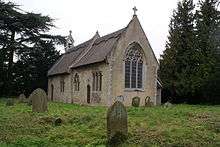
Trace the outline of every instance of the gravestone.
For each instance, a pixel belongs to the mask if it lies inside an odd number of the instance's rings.
[[[43,112],[47,111],[47,96],[44,90],[43,90],[39,88],[35,90],[34,90],[30,96],[29,97],[29,102],[31,99],[32,103],[32,111],[35,112]]]
[[[124,96],[122,95],[120,95],[116,97],[115,100],[116,101],[118,101],[123,102],[124,100]]]
[[[168,100],[165,104],[164,102],[164,107],[167,108],[172,107],[172,102],[171,104]]]
[[[152,105],[153,107],[153,102],[151,102],[151,99],[148,95],[145,99],[145,106],[151,107]]]
[[[140,103],[140,97],[135,97],[133,98],[132,99],[132,106],[137,107],[139,107]]]
[[[116,144],[124,141],[127,137],[128,132],[127,119],[127,112],[125,107],[122,102],[118,101],[117,101],[108,109],[107,116],[107,130],[108,142],[111,144]]]
[[[19,102],[23,103],[27,102],[26,96],[24,94],[20,94],[18,100],[19,98]]]
[[[62,122],[62,119],[60,118],[54,118],[53,122],[53,126],[60,126]]]

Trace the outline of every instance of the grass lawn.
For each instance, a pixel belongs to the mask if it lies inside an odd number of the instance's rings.
[[[0,146],[105,146],[107,141],[106,134],[106,115],[107,107],[95,106],[97,107],[75,105],[71,104],[55,103],[49,103],[49,109],[48,113],[33,113],[29,105],[22,103],[17,103],[13,106],[5,107],[5,100],[0,100]],[[157,107],[145,108],[144,107],[136,108],[131,107],[127,108],[128,114],[128,126],[129,136],[124,146],[206,146],[220,146],[220,106],[184,105],[175,105],[170,108]],[[54,117],[58,117],[62,118],[63,122],[61,126],[52,126],[52,120]]]

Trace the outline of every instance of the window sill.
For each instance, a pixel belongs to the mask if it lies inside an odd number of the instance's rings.
[[[135,88],[131,89],[133,88],[127,88],[123,91],[128,92],[144,92],[146,90],[143,89],[139,89]]]

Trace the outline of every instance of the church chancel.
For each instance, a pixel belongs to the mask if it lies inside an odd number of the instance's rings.
[[[78,45],[74,46],[74,41],[71,32],[67,38],[67,42],[65,46],[65,53],[60,58],[52,67],[48,72],[48,96],[50,100],[68,103],[74,103],[96,105],[112,105],[116,99],[116,98],[120,96],[123,103],[129,107],[132,103],[132,98],[136,97],[140,97],[140,105],[145,105],[145,97],[150,97],[153,104],[157,105],[161,103],[160,93],[161,89],[161,85],[157,78],[157,72],[159,65],[157,60],[146,36],[136,14],[138,8],[134,7],[134,14],[131,20],[126,27],[104,36],[100,36],[98,32],[90,39]]]

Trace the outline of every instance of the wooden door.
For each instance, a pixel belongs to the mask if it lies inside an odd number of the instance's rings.
[[[91,101],[91,89],[90,85],[87,85],[87,103],[90,103]]]

